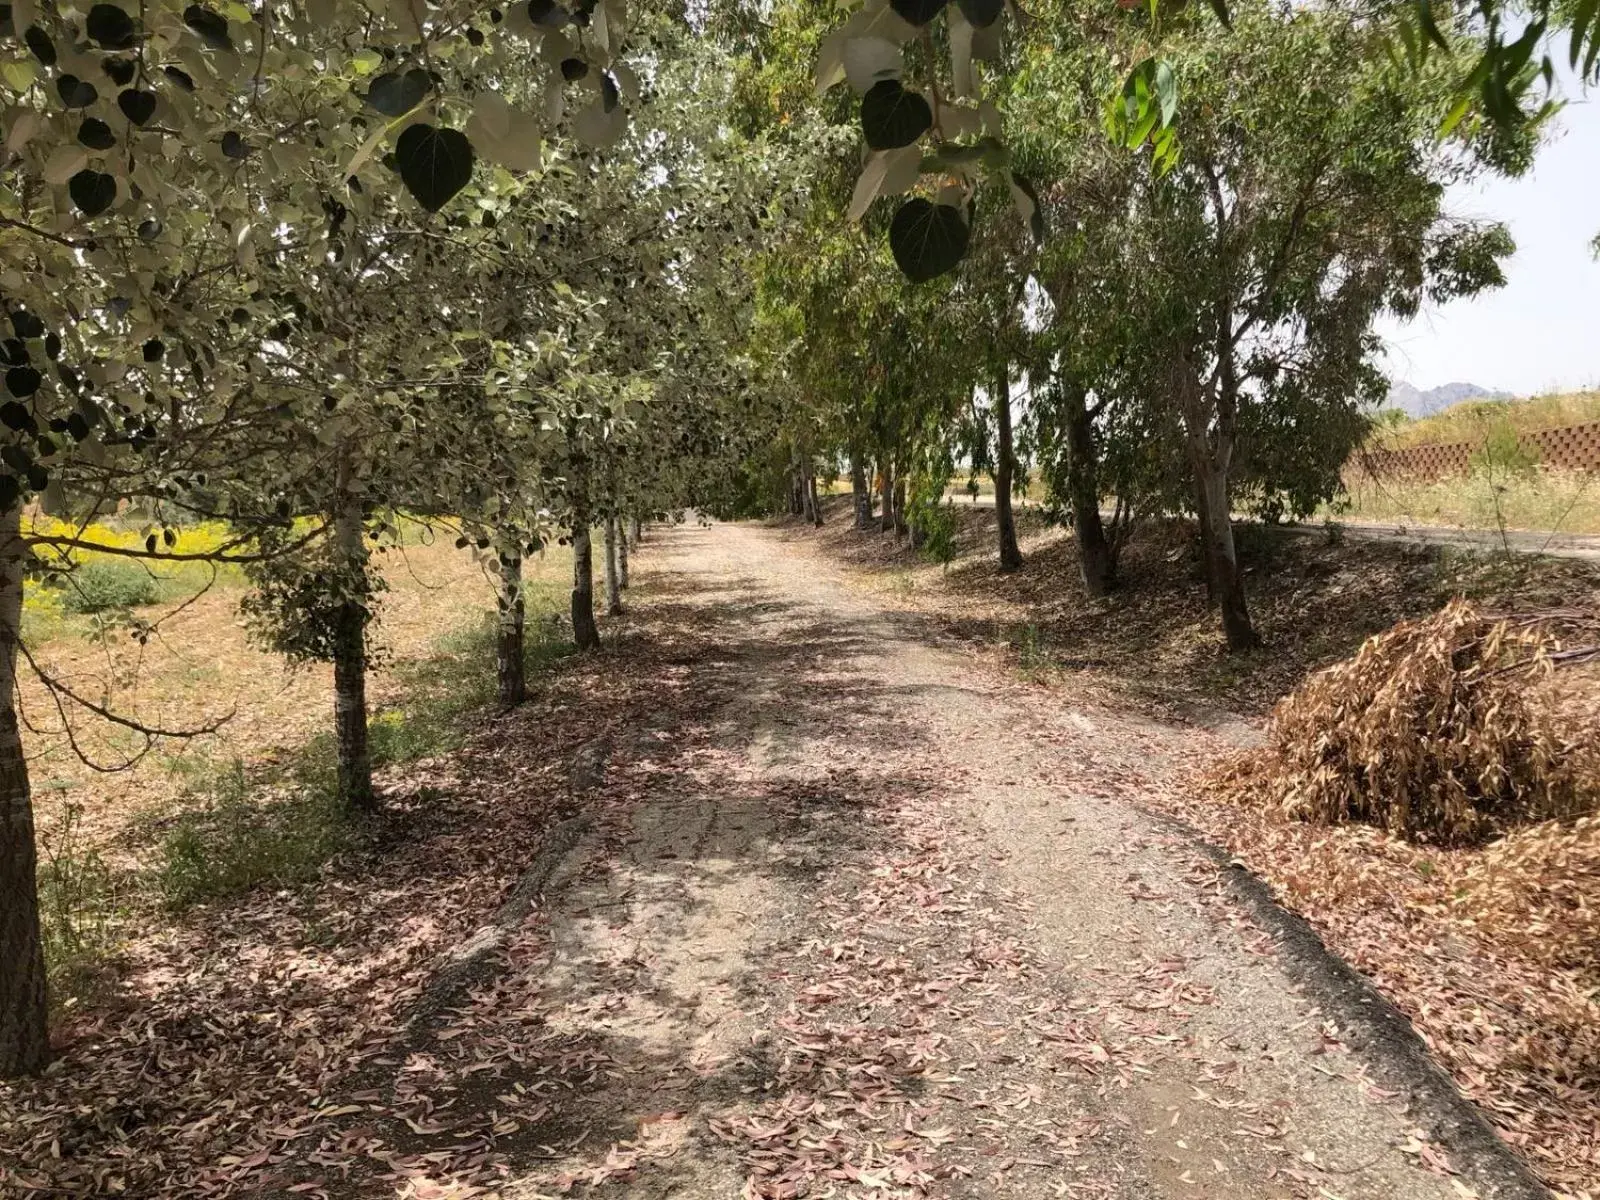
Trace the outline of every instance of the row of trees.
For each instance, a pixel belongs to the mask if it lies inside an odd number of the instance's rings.
[[[1043,9],[1033,36],[1012,41],[992,78],[1011,163],[1031,181],[1030,207],[993,182],[969,179],[971,212],[990,215],[989,235],[951,272],[919,290],[905,283],[871,234],[887,205],[868,207],[860,235],[844,226],[853,164],[843,150],[837,179],[816,188],[810,227],[768,255],[759,313],[771,350],[763,362],[787,389],[788,441],[768,468],[796,462],[848,463],[861,526],[873,519],[867,479],[881,481],[882,528],[931,528],[955,463],[992,471],[997,486],[1000,568],[1021,566],[1009,503],[1023,443],[1033,452],[1054,512],[1073,526],[1085,590],[1099,596],[1115,586],[1118,553],[1135,513],[1192,515],[1203,539],[1207,581],[1231,649],[1256,644],[1232,527],[1238,511],[1305,516],[1338,491],[1340,470],[1385,394],[1374,320],[1497,285],[1512,244],[1503,226],[1449,216],[1445,188],[1486,171],[1523,170],[1539,135],[1537,122],[1459,121],[1441,138],[1459,94],[1456,65],[1440,58],[1417,70],[1384,54],[1388,32],[1342,3],[1287,7],[1258,2],[1231,5],[1231,29],[1199,16],[1169,24],[1161,47],[1183,89],[1170,127],[1178,145],[1129,153],[1118,87],[1139,47],[1116,18],[1063,5]],[[832,94],[802,100],[796,88],[782,95],[824,129],[837,115]],[[756,111],[751,124],[799,123]]]
[[[341,0],[14,2],[0,11],[0,307],[8,324],[0,439],[0,1075],[39,1067],[47,1053],[32,808],[14,695],[26,579],[71,568],[84,536],[38,536],[26,518],[36,507],[82,521],[130,504],[151,515],[150,541],[132,556],[169,558],[165,528],[196,516],[228,521],[236,536],[210,558],[250,568],[256,628],[289,656],[335,663],[341,794],[353,808],[374,802],[365,747],[365,639],[380,584],[369,555],[396,512],[455,521],[498,580],[502,698],[520,697],[521,560],[555,538],[574,545],[573,637],[594,644],[591,529],[620,556],[619,523],[689,503],[736,508],[789,489],[815,511],[817,466],[848,463],[860,516],[925,539],[956,462],[990,463],[1006,482],[1027,439],[1079,531],[1090,589],[1111,586],[1120,523],[1101,524],[1098,501],[1199,514],[1231,644],[1252,640],[1228,519],[1239,501],[1303,506],[1331,484],[1337,439],[1352,437],[1373,388],[1371,316],[1493,283],[1505,235],[1444,220],[1439,195],[1450,178],[1526,160],[1527,126],[1462,110],[1462,60],[1441,53],[1385,58],[1406,21],[1330,5],[1232,10],[1233,28],[1183,5],[1016,8],[986,1],[871,0],[849,16],[814,0],[759,6],[602,0],[356,4]],[[1493,22],[1477,88],[1521,101],[1532,61]],[[1579,6],[1574,54],[1595,44],[1593,6]],[[1002,565],[1021,564],[1002,506]],[[1029,397],[1021,428],[1012,429],[1012,392]],[[79,701],[67,682],[45,679],[64,703]]]
[[[591,531],[601,529],[610,604],[617,607],[627,535],[649,516],[680,508],[762,436],[742,349],[752,294],[744,258],[782,210],[772,174],[782,163],[723,125],[729,78],[680,12],[592,1],[574,6],[394,5],[379,12],[348,4],[10,6],[3,35],[18,48],[1,66],[6,106],[0,204],[0,298],[8,324],[0,455],[0,1076],[40,1068],[48,1050],[31,794],[14,696],[17,670],[34,662],[22,641],[21,604],[28,579],[70,575],[84,550],[162,561],[193,557],[243,566],[254,585],[244,607],[256,635],[292,660],[333,663],[340,800],[353,811],[376,807],[367,739],[367,638],[382,606],[373,550],[411,518],[456,527],[463,552],[480,555],[498,593],[498,695],[509,706],[524,698],[522,561],[557,540],[573,547],[572,637],[583,648],[598,644]],[[84,531],[104,515],[142,513],[151,534],[141,550],[98,545],[90,533],[40,535],[30,518],[42,509]],[[234,536],[205,556],[175,555],[168,530],[199,518],[226,521]],[[98,703],[95,710],[154,739],[188,731],[156,728]],[[618,57],[626,17],[638,48],[630,67]],[[40,676],[65,705],[79,701],[69,681]]]

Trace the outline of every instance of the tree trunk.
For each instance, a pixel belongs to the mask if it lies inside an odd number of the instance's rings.
[[[880,469],[879,481],[881,490],[880,532],[891,532],[894,528],[893,472],[890,463],[885,459]]]
[[[1227,470],[1212,454],[1203,450],[1191,452],[1191,459],[1203,505],[1202,534],[1205,540],[1208,571],[1214,597],[1220,606],[1225,638],[1230,651],[1249,650],[1260,643],[1250,618],[1233,535]]]
[[[897,538],[905,536],[909,533],[906,511],[906,485],[903,475],[896,475],[893,491],[893,503],[894,507],[893,522],[894,530]]]
[[[999,368],[994,382],[992,399],[997,427],[995,482],[995,505],[999,542],[999,565],[1002,572],[1019,570],[1024,563],[1018,546],[1012,502],[1012,490],[1014,478],[1014,444],[1010,403],[1009,366],[1003,363]]]
[[[572,459],[569,485],[572,510],[573,588],[571,593],[570,612],[574,643],[580,650],[597,649],[601,644],[594,611],[593,560],[589,487],[589,464],[584,456],[577,454]]]
[[[824,523],[819,490],[817,483],[814,464],[808,459],[804,468],[804,483],[807,493],[808,514],[814,526],[821,527]]]
[[[805,521],[814,525],[821,523],[817,518],[815,493],[812,478],[812,469],[809,461],[802,461],[797,471],[801,498],[801,515]]]
[[[635,547],[642,541],[643,529],[641,518],[637,516],[631,517],[631,540]]]
[[[591,534],[588,517],[586,513],[574,518],[572,539],[574,562],[574,584],[571,595],[571,619],[575,646],[584,650],[599,648],[600,640],[594,612],[593,561]]]
[[[336,482],[335,541],[347,593],[337,610],[333,641],[338,792],[341,803],[350,810],[371,811],[377,807],[372,784],[366,694],[365,628],[368,621],[367,554],[363,531],[362,500],[356,491],[350,454],[347,449],[340,457]]]
[[[1068,457],[1068,490],[1082,581],[1088,596],[1097,598],[1106,595],[1115,584],[1115,558],[1101,518],[1097,455],[1092,420],[1083,390],[1075,385],[1069,385],[1066,394],[1066,434]]]
[[[608,616],[619,616],[623,612],[620,590],[618,543],[619,522],[615,516],[609,515],[605,518],[603,531],[604,551],[604,581]]]
[[[1206,595],[1209,603],[1215,603],[1218,598],[1216,574],[1214,569],[1209,530],[1211,526],[1210,506],[1202,479],[1203,468],[1193,467],[1193,459],[1191,450],[1191,473],[1194,486],[1199,544]]]
[[[522,558],[514,544],[500,552],[498,579],[498,623],[496,644],[497,692],[499,703],[509,709],[520,704],[526,699],[525,659],[524,650],[525,602],[522,584]]]
[[[618,543],[618,570],[619,588],[626,590],[630,585],[629,544],[627,529],[622,517],[617,517]]]
[[[873,498],[860,453],[852,451],[850,458],[851,478],[855,517],[855,529],[866,530],[870,527],[873,515]]]
[[[0,516],[0,811],[4,811],[0,832],[0,1078],[36,1073],[46,1065],[49,1055],[47,996],[37,885],[37,854],[29,778],[21,740],[15,698],[24,568],[28,552],[20,534],[20,509],[14,507]]]

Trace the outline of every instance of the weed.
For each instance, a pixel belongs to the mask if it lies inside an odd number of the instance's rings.
[[[161,842],[155,876],[157,888],[168,907],[175,909],[238,894],[264,883],[294,885],[315,877],[325,862],[347,844],[351,830],[339,809],[335,791],[322,780],[288,779],[275,789],[255,785],[238,759],[200,785],[204,790],[205,807],[182,814]],[[316,761],[315,741],[304,758]],[[261,795],[275,790],[276,797]]]
[[[119,908],[115,877],[99,853],[85,842],[81,832],[82,806],[68,803],[54,829],[39,833],[38,889],[49,994],[57,1007],[71,1006],[91,991],[116,943]]]
[[[1022,626],[1014,642],[1018,656],[1019,666],[1026,673],[1038,672],[1053,665],[1053,657],[1050,652],[1047,641],[1039,625],[1031,622]]]

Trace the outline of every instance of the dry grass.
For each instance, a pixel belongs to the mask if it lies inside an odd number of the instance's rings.
[[[1322,511],[1327,518],[1402,525],[1432,525],[1465,528],[1549,531],[1573,534],[1600,534],[1600,473],[1536,469],[1493,480],[1478,473],[1429,481],[1399,477],[1375,479],[1360,472],[1347,481],[1349,492],[1343,501]]]
[[[1491,428],[1506,424],[1519,434],[1600,420],[1600,391],[1541,396],[1511,401],[1470,400],[1449,407],[1434,415],[1383,429],[1375,440],[1382,448],[1400,448],[1419,445],[1482,441]]]
[[[84,697],[152,725],[183,730],[228,717],[215,733],[160,741],[147,754],[142,739],[73,704],[58,708],[37,678],[25,672],[19,691],[42,850],[40,878],[53,1006],[59,1016],[83,1005],[106,986],[123,944],[168,920],[160,911],[269,882],[285,884],[308,878],[350,839],[332,796],[332,671],[326,664],[291,670],[282,658],[252,646],[238,612],[244,582],[226,577],[208,590],[181,592],[165,603],[136,611],[159,630],[145,645],[132,637],[127,621],[56,624],[56,637],[29,647],[39,667]],[[376,635],[379,652],[369,683],[374,764],[398,764],[447,748],[462,737],[469,711],[488,702],[494,688],[485,629],[494,607],[494,594],[479,565],[447,537],[383,551],[377,561],[388,582]],[[570,557],[554,553],[529,569],[529,607],[536,620],[563,598]]]

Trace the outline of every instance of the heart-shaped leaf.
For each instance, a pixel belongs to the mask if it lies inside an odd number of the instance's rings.
[[[16,398],[23,399],[33,395],[41,385],[42,377],[39,371],[31,366],[19,366],[8,369],[5,376],[6,389]]]
[[[424,123],[409,125],[396,142],[395,159],[404,185],[424,208],[431,212],[437,212],[470,181],[474,158],[471,143],[460,131],[440,128]]]
[[[970,230],[962,211],[951,205],[934,203],[919,197],[906,201],[892,219],[889,235],[890,248],[897,264],[905,276],[914,282],[926,282],[953,269],[965,255],[970,238]]]
[[[104,71],[119,88],[128,86],[132,81],[136,72],[136,65],[132,60],[112,57],[105,60],[102,65]]]
[[[200,4],[191,4],[185,9],[183,18],[186,25],[210,47],[221,50],[229,50],[233,49],[226,19],[215,11]]]
[[[97,89],[90,83],[70,74],[64,74],[57,79],[57,91],[64,105],[69,109],[86,107],[94,103],[98,98]]]
[[[36,314],[25,309],[17,308],[9,314],[15,336],[22,339],[42,338],[47,334],[42,319]]]
[[[121,50],[133,48],[136,41],[136,28],[132,17],[120,7],[106,2],[91,6],[86,21],[86,31],[89,38],[106,50]]]
[[[867,145],[874,150],[894,149],[911,145],[933,125],[932,111],[927,101],[918,93],[906,90],[899,81],[890,79],[872,85],[862,100],[861,119]]]
[[[90,117],[84,119],[78,130],[77,139],[80,144],[92,150],[103,151],[111,149],[116,143],[115,135],[107,123],[97,118]]]
[[[560,67],[563,78],[568,82],[574,82],[582,79],[589,73],[589,64],[581,58],[569,57],[561,60]]]
[[[945,7],[947,0],[890,0],[890,6],[894,12],[913,26],[924,26],[931,22]]]
[[[226,131],[220,140],[220,145],[222,152],[227,158],[237,161],[241,161],[247,158],[251,152],[248,144],[237,131]]]
[[[1006,0],[957,0],[961,13],[972,26],[979,28],[986,28],[994,23],[1004,10]]]
[[[157,106],[157,96],[152,92],[132,88],[123,90],[119,95],[117,102],[120,109],[133,125],[144,126],[153,116]]]
[[[29,49],[44,67],[54,66],[57,60],[57,53],[53,43],[45,31],[36,26],[29,26],[24,34],[24,40]]]
[[[432,85],[430,77],[426,71],[420,68],[414,68],[404,73],[388,72],[375,78],[369,88],[367,102],[378,111],[389,117],[398,118],[412,111],[426,96]]]
[[[537,27],[555,29],[565,25],[572,19],[569,11],[554,0],[529,0],[527,11],[531,23]]]
[[[185,92],[193,93],[195,89],[195,84],[192,76],[180,68],[168,65],[163,69],[166,77]]]
[[[863,95],[877,83],[889,79],[900,79],[904,73],[900,48],[889,39],[873,37],[851,38],[844,43],[843,60],[847,80],[854,91]]]
[[[113,176],[87,168],[73,175],[68,184],[69,194],[75,206],[87,217],[93,217],[109,208],[115,201],[117,194],[117,184]]]

